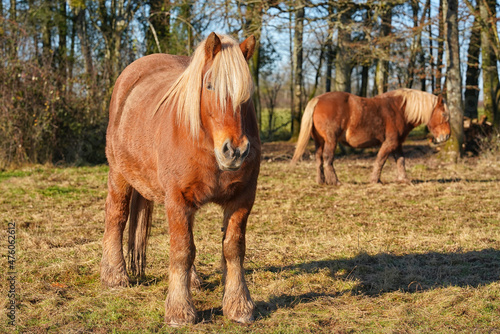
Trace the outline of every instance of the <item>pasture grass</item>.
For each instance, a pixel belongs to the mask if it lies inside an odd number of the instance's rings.
[[[177,330],[163,325],[164,301],[168,287],[167,271],[169,242],[167,226],[162,206],[156,205],[149,247],[146,277],[132,282],[131,287],[123,289],[102,289],[99,278],[107,173],[107,166],[71,168],[39,166],[0,173],[0,209],[2,256],[2,268],[7,268],[7,222],[16,222],[16,264],[17,332],[28,333],[321,333],[499,333],[500,323],[500,159],[499,154],[481,158],[468,158],[456,165],[440,162],[425,141],[409,141],[406,146],[408,175],[413,179],[411,186],[396,183],[395,163],[389,160],[382,173],[383,186],[367,183],[376,151],[369,150],[336,159],[336,169],[342,184],[339,188],[314,184],[315,174],[314,160],[306,159],[293,168],[288,165],[294,146],[287,143],[265,143],[256,201],[247,229],[246,277],[251,294],[256,304],[256,323],[244,326],[233,323],[222,317],[221,302],[223,289],[220,265],[222,212],[216,205],[206,205],[198,212],[194,231],[197,248],[196,266],[204,282],[202,290],[192,292],[200,322]],[[1,279],[0,332],[11,333],[13,328],[7,325],[7,281]]]

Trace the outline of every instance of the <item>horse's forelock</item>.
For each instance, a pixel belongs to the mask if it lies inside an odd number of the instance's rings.
[[[248,67],[237,42],[229,36],[223,35],[218,35],[222,43],[221,51],[213,58],[211,66],[203,77],[202,74],[206,61],[205,50],[205,41],[201,42],[193,54],[190,64],[170,88],[160,102],[158,106],[163,103],[170,106],[176,106],[178,122],[188,127],[193,137],[197,138],[201,126],[200,105],[201,90],[203,85],[206,85],[209,80],[214,90],[215,100],[219,103],[219,107],[225,110],[227,105],[227,100],[231,98],[233,110],[250,98],[253,88],[253,82]]]
[[[216,55],[210,68],[205,75],[204,81],[209,80],[213,88],[216,100],[222,110],[226,110],[227,100],[231,100],[233,110],[236,110],[238,106],[247,101],[251,96],[253,89],[253,84],[248,65],[242,53],[238,43],[228,36],[221,35],[222,47],[221,51]]]

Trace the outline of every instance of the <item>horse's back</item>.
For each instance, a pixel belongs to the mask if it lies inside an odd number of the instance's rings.
[[[376,100],[372,98],[361,97],[345,92],[331,92],[320,95],[315,113],[314,124],[316,131],[325,138],[332,135],[342,143],[357,148],[375,146],[379,144],[383,141],[385,132],[384,123],[384,112],[383,101]]]
[[[167,89],[184,70],[189,64],[189,57],[169,55],[167,54],[153,54],[141,58],[135,61],[125,68],[116,81],[110,105],[110,122],[115,114],[119,114],[123,112],[126,107],[132,107],[136,110],[135,105],[140,104],[147,108],[154,108],[154,103],[159,101]]]

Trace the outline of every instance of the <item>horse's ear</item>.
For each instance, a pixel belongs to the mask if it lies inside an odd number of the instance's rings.
[[[439,105],[443,104],[443,99],[442,94],[439,94],[438,97],[437,105]]]
[[[240,44],[240,48],[243,54],[244,58],[248,61],[252,56],[253,55],[256,43],[256,40],[254,36],[252,35],[249,37]]]
[[[220,39],[213,31],[208,37],[205,43],[205,51],[206,59],[208,60],[212,60],[217,54],[217,53],[221,51],[222,44]]]

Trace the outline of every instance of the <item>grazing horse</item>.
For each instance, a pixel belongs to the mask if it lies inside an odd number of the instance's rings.
[[[427,125],[434,137],[437,144],[446,141],[450,135],[449,112],[441,96],[438,97],[426,92],[410,89],[398,89],[370,98],[359,97],[346,92],[331,92],[320,95],[312,99],[307,105],[302,118],[301,129],[295,152],[292,159],[292,164],[296,163],[302,156],[308,143],[311,133],[315,143],[316,151],[317,183],[336,185],[340,184],[333,166],[334,154],[338,142],[356,148],[364,148],[380,146],[374,166],[370,181],[379,184],[382,167],[391,152],[397,164],[398,176],[398,181],[408,183],[405,167],[402,145],[411,130],[422,123]]]
[[[169,286],[165,304],[165,322],[175,327],[197,321],[190,288],[198,282],[194,268],[195,250],[193,231],[195,213],[204,204],[210,202],[219,204],[224,209],[222,248],[222,261],[225,284],[222,311],[229,319],[244,323],[252,322],[254,307],[244,277],[245,235],[247,220],[254,202],[260,165],[261,148],[255,112],[251,97],[253,85],[247,62],[254,52],[255,39],[252,35],[239,45],[229,36],[212,34],[199,45],[191,58],[162,54],[146,56],[129,65],[117,80],[110,103],[106,150],[109,166],[108,188],[101,268],[101,281],[104,286],[113,287],[127,286],[129,282],[122,246],[122,234],[129,218],[129,268],[133,274],[142,275],[144,271],[147,237],[153,211],[153,202],[164,203],[170,234]]]

